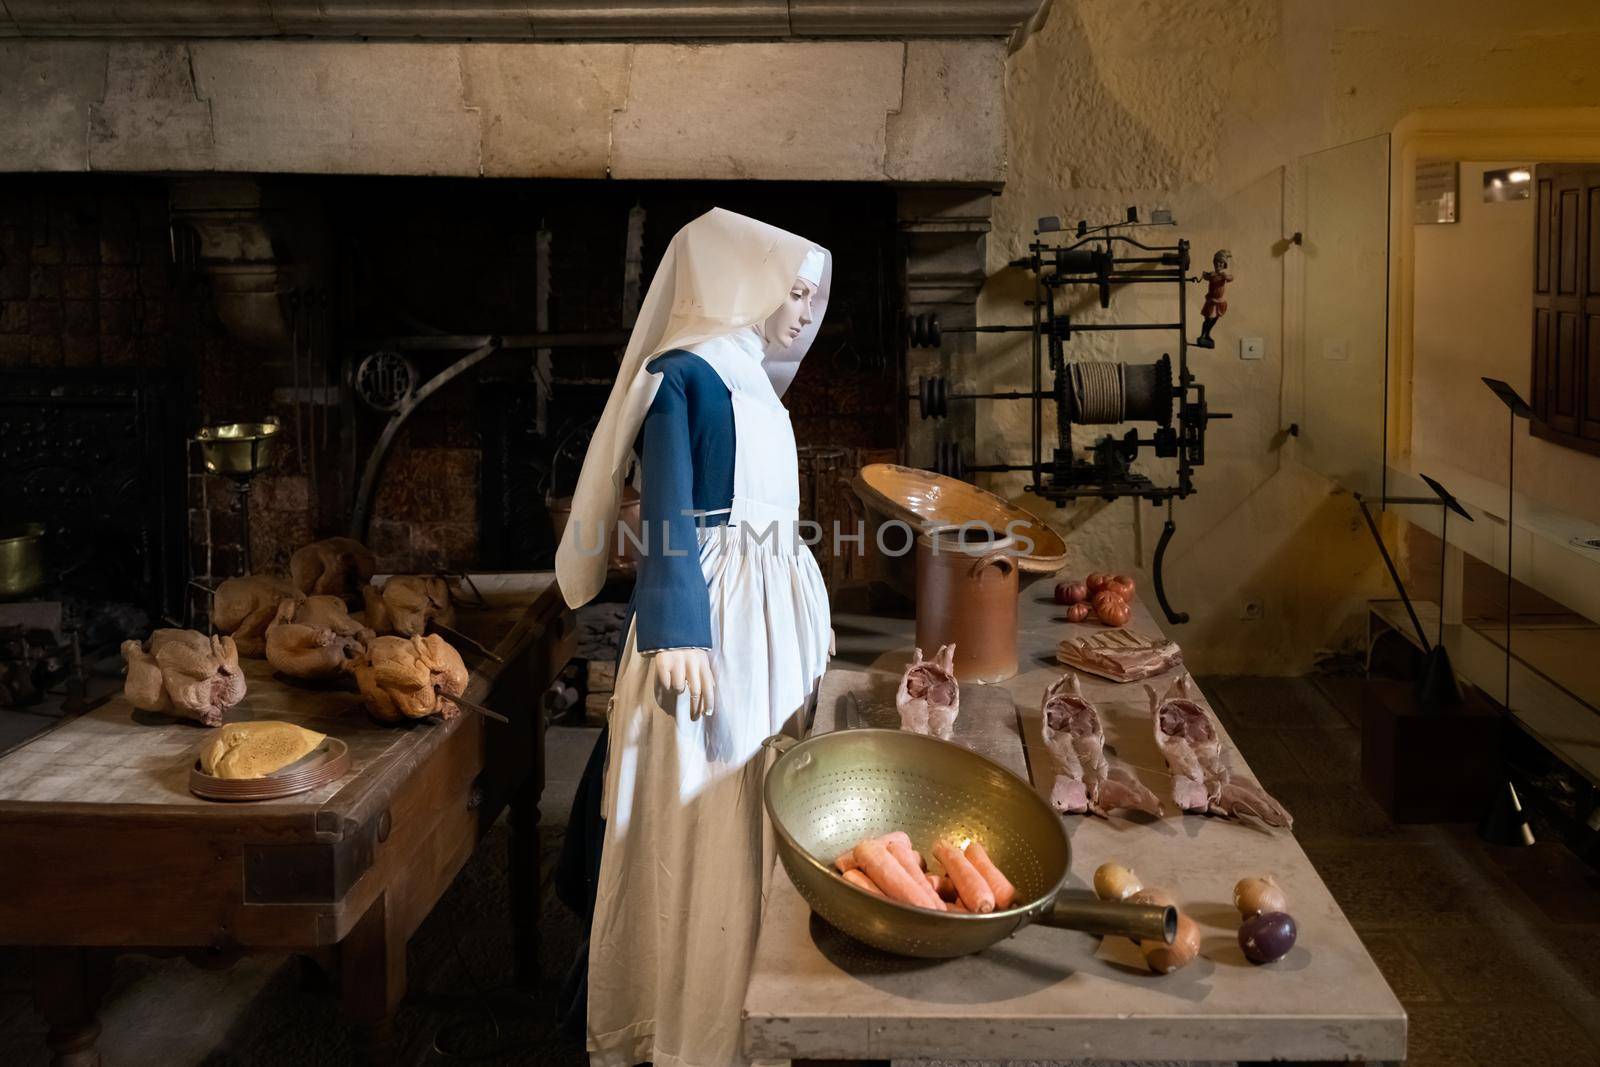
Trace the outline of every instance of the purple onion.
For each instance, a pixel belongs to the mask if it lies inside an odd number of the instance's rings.
[[[1282,958],[1294,947],[1297,937],[1297,927],[1293,918],[1285,912],[1268,912],[1246,919],[1239,928],[1238,942],[1246,958],[1257,964],[1271,963]]]

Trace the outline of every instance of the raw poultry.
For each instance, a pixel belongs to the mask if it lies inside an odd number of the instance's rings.
[[[425,633],[428,622],[432,619],[445,626],[453,624],[455,616],[447,582],[441,577],[409,575],[393,575],[380,586],[369,584],[363,590],[366,605],[365,616],[368,626],[378,633],[412,636]]]
[[[332,537],[309,544],[296,551],[290,559],[290,572],[293,585],[306,595],[337,595],[350,602],[353,597],[358,598],[376,570],[375,558],[370,550],[360,542],[347,537]]]
[[[277,611],[280,600],[301,600],[304,595],[287,580],[271,575],[256,574],[224,580],[216,590],[211,613],[212,627],[218,632],[232,636],[241,657],[259,659],[266,656],[266,632]]]
[[[369,712],[380,721],[395,722],[438,714],[447,719],[455,717],[460,709],[449,697],[463,694],[468,680],[468,670],[457,651],[439,635],[406,637],[384,636],[375,638],[368,647],[367,656],[355,665],[357,681]]]
[[[296,601],[287,599],[280,603],[273,621],[266,631],[266,658],[275,670],[301,680],[321,680],[344,675],[365,653],[366,645],[376,635],[351,617],[340,596],[316,595]]]
[[[136,640],[125,641],[120,647],[128,669],[123,692],[132,705],[143,710],[164,712],[195,720],[206,726],[220,726],[225,711],[240,702],[246,691],[246,680],[239,666],[236,644],[230,636],[205,635],[193,630],[157,629],[146,645]]]

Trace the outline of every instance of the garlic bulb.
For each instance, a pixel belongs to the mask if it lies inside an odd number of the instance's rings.
[[[1234,904],[1243,918],[1247,919],[1258,914],[1287,911],[1288,904],[1286,895],[1271,876],[1247,877],[1237,883],[1234,890]]]
[[[1107,901],[1121,901],[1140,891],[1143,887],[1137,875],[1131,869],[1113,862],[1108,862],[1099,866],[1094,873],[1093,879],[1095,895],[1100,899]]]

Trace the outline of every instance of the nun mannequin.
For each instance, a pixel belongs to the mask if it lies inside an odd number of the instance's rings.
[[[830,611],[820,570],[798,535],[798,465],[792,427],[780,399],[819,329],[831,282],[831,257],[812,242],[733,212],[715,208],[678,231],[651,283],[604,414],[590,445],[557,559],[557,577],[569,606],[587,603],[605,581],[605,553],[599,531],[614,531],[623,473],[635,447],[641,462],[643,546],[609,713],[601,809],[604,831],[588,955],[588,1049],[597,1067],[707,1067],[741,1063],[740,1013],[773,859],[773,839],[762,809],[763,739],[780,732],[799,733],[831,651]]]

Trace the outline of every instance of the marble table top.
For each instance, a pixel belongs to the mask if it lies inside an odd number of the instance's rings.
[[[1072,843],[1071,885],[1087,889],[1095,866],[1112,859],[1132,867],[1148,885],[1167,888],[1203,931],[1201,957],[1173,975],[1152,975],[1131,940],[1033,926],[977,955],[946,961],[899,959],[855,943],[814,917],[778,864],[744,1007],[745,1050],[754,1058],[860,1060],[889,1058],[1096,1060],[1400,1060],[1405,1056],[1406,1014],[1293,835],[1255,822],[1175,813],[1165,768],[1155,744],[1144,683],[1114,683],[1083,675],[1084,693],[1100,707],[1110,749],[1162,799],[1165,818],[1064,816]],[[1039,731],[1043,690],[1066,669],[1053,660],[1057,641],[1098,627],[1066,624],[1043,581],[1021,592],[1018,675],[995,687],[964,687],[957,739],[1024,776],[1047,798],[1054,773]],[[898,725],[891,696],[911,652],[914,619],[836,612],[839,655],[820,693],[812,732],[867,725]],[[1252,966],[1237,947],[1238,914],[1231,903],[1233,884],[1242,876],[1269,873],[1283,885],[1299,928],[1299,942],[1287,957],[1267,967]],[[1145,606],[1136,603],[1130,628],[1152,634],[1161,632]],[[1224,731],[1224,744],[1235,772],[1249,771]],[[1164,693],[1173,673],[1148,681]]]

